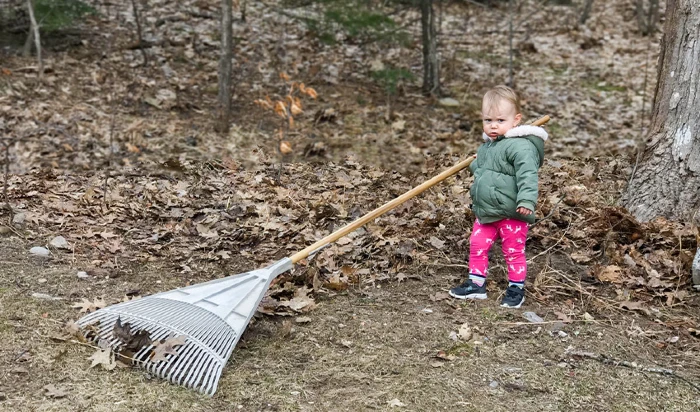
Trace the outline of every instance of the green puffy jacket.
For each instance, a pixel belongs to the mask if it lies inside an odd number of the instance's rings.
[[[484,134],[485,143],[477,150],[477,157],[472,163],[470,168],[475,178],[470,191],[473,204],[472,209],[481,223],[490,223],[507,218],[517,219],[533,224],[535,220],[535,213],[526,216],[516,212],[517,207],[524,207],[534,212],[538,196],[538,170],[544,159],[544,142],[548,137],[547,132],[540,127],[528,125],[516,127],[508,131],[505,136],[499,136],[494,142]]]

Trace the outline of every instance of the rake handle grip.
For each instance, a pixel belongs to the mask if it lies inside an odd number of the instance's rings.
[[[470,156],[469,158],[453,166],[427,181],[396,198],[366,214],[360,218],[348,224],[290,257],[291,261],[295,263],[307,257],[319,249],[329,244],[354,231],[369,222],[408,200],[420,194],[426,190],[439,183],[470,165],[477,156]],[[541,126],[550,120],[549,116],[545,116],[532,123],[532,125]]]

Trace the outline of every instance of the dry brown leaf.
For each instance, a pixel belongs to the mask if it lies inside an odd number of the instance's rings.
[[[636,302],[626,301],[619,304],[620,308],[631,310],[638,310],[643,312],[648,315],[650,315],[650,311],[644,306],[643,302]]]
[[[58,399],[63,398],[69,394],[64,390],[58,388],[52,384],[48,384],[42,388],[46,391],[46,395],[51,398]]]
[[[82,302],[77,302],[72,305],[73,308],[79,308],[81,313],[89,313],[97,310],[106,307],[106,302],[101,298],[95,298],[92,302],[85,298],[82,298]]]
[[[596,275],[599,280],[605,282],[620,283],[621,279],[622,269],[618,266],[614,265],[610,265],[602,268]]]
[[[168,338],[154,343],[154,348],[149,361],[154,362],[169,360],[165,355],[173,355],[173,357],[179,355],[175,347],[184,345],[186,342],[186,336],[182,335],[176,336],[171,336]]]
[[[113,370],[116,366],[115,358],[111,348],[106,349],[99,349],[91,355],[88,359],[92,361],[91,367],[96,367],[94,366],[100,365],[107,370]]]

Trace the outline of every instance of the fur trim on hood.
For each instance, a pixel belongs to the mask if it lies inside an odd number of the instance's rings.
[[[522,125],[513,128],[506,132],[505,137],[510,138],[525,137],[523,136],[533,135],[538,137],[545,141],[548,139],[548,134],[542,127],[530,125]],[[485,142],[491,140],[487,134],[483,132],[483,138]]]

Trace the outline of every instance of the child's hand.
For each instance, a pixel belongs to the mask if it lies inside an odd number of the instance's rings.
[[[517,213],[527,216],[533,213],[532,211],[524,207],[518,207],[516,210]]]

